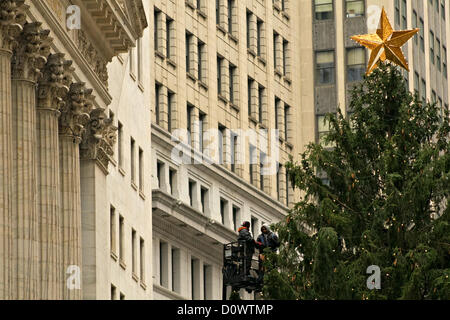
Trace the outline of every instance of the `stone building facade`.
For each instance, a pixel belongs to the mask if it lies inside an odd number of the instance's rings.
[[[306,94],[299,104],[305,107],[314,106],[314,118],[310,119],[315,123],[315,130],[311,131],[312,136],[317,142],[328,130],[328,125],[323,123],[323,116],[329,112],[335,112],[338,107],[344,115],[352,113],[348,108],[350,101],[349,90],[362,79],[370,54],[366,49],[350,39],[351,35],[374,33],[377,28],[382,7],[384,7],[394,30],[421,29],[402,49],[409,64],[410,72],[404,71],[404,76],[411,92],[416,92],[423,100],[436,102],[442,108],[449,108],[449,88],[447,63],[448,59],[449,27],[449,2],[442,0],[397,0],[393,1],[387,0],[300,0],[303,16],[300,22],[302,31],[303,47],[310,52],[301,56],[301,66],[305,66],[301,73],[305,80],[300,90]]]
[[[296,31],[297,1],[225,0],[214,1],[152,0],[149,21],[153,35],[151,46],[152,107],[152,155],[153,259],[154,299],[222,299],[222,268],[223,244],[237,240],[237,230],[244,221],[251,221],[253,237],[260,235],[260,225],[273,223],[283,219],[294,200],[294,193],[286,178],[286,172],[282,164],[301,150],[297,124],[301,116],[298,100],[299,91],[295,90],[299,74],[294,53],[299,40]],[[243,290],[242,298],[254,298]]]
[[[115,276],[113,268],[109,266],[109,245],[110,185],[115,176],[115,154],[117,135],[117,121],[112,115],[117,114],[118,103],[122,103],[125,110],[131,107],[123,97],[131,94],[128,82],[122,92],[115,90],[121,75],[121,62],[116,58],[119,54],[128,52],[143,37],[147,23],[143,1],[83,1],[39,1],[9,0],[0,2],[0,187],[0,299],[109,299],[112,281],[128,290],[131,297],[142,298],[151,297],[151,288],[145,290],[145,284],[140,279],[143,292],[131,288],[132,279],[126,282]],[[139,104],[141,115],[134,128],[145,127],[145,112],[150,115],[144,92],[139,96],[133,92],[134,101]],[[141,237],[150,242],[152,233],[136,227]],[[145,204],[138,204],[150,213],[151,207],[149,199]],[[143,128],[139,133],[142,140],[145,135]]]

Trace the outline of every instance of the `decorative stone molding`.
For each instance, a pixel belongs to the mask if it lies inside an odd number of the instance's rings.
[[[5,0],[0,2],[0,48],[5,50],[12,51],[15,43],[15,38],[20,35],[26,20],[25,12],[28,6],[24,4],[24,0]]]
[[[49,55],[46,66],[42,69],[42,78],[39,82],[38,97],[38,103],[37,107],[43,109],[50,109],[58,111],[65,104],[64,99],[69,91],[70,84],[67,86],[66,71],[66,64],[71,65],[71,61],[65,61],[63,52]]]
[[[89,39],[85,31],[81,30],[78,30],[78,47],[81,53],[85,58],[88,62],[90,66],[98,76],[102,83],[108,88],[108,79],[107,62],[93,45]]]
[[[78,83],[72,83],[61,110],[61,114],[59,124],[59,135],[65,135],[74,137],[74,143],[80,143],[85,127],[89,122],[90,117],[89,114],[92,108],[93,102],[92,89],[85,89],[85,83],[80,82]]]
[[[96,160],[106,174],[108,171],[108,165],[114,153],[114,146],[116,142],[117,136],[116,132],[118,128],[113,125],[113,120],[107,117],[104,108],[97,108],[91,111],[89,124],[87,126],[83,136],[83,140],[80,147],[80,158],[87,160]]]
[[[39,22],[34,22],[32,23],[26,23],[23,28],[22,32],[18,38],[18,43],[13,52],[14,52],[12,59],[12,78],[14,79],[27,80],[36,82],[41,75],[41,70],[44,67],[47,60],[43,54],[47,54],[49,51],[49,46],[52,40],[49,36],[49,30],[39,30],[42,24]]]

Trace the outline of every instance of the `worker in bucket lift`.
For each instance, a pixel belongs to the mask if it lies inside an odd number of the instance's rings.
[[[270,228],[268,225],[264,224],[261,228],[261,232],[262,232],[257,238],[256,242],[256,246],[259,250],[259,276],[262,277],[264,272],[263,266],[263,262],[265,258],[263,252],[265,248],[269,248],[273,251],[276,251],[280,244],[279,241],[278,236],[270,230]]]
[[[250,222],[246,221],[244,221],[242,225],[238,230],[239,235],[238,237],[238,241],[241,242],[245,242],[246,244],[246,252],[244,252],[244,257],[246,264],[246,268],[245,273],[247,276],[250,272],[252,257],[254,253],[255,247],[255,241],[252,236],[249,230],[250,228]]]

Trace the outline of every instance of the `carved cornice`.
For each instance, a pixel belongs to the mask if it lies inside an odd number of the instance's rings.
[[[2,0],[0,3],[0,48],[5,50],[12,51],[15,43],[15,38],[19,36],[22,30],[26,20],[25,12],[28,8],[28,6],[24,4],[24,0]]]
[[[51,109],[57,111],[64,106],[64,100],[69,91],[70,83],[67,83],[67,72],[72,62],[64,60],[64,53],[57,53],[49,55],[45,66],[42,71],[42,78],[38,83],[39,86],[38,91],[38,103],[37,105],[38,109]]]
[[[113,120],[107,117],[104,108],[94,108],[90,114],[90,120],[86,127],[80,148],[80,157],[85,160],[96,160],[99,165],[100,165],[106,174],[108,171],[108,165],[114,154],[114,146],[116,142],[117,136],[116,132],[118,128],[113,125]]]
[[[80,143],[85,127],[89,123],[90,117],[89,115],[92,108],[93,102],[92,89],[85,89],[85,83],[80,82],[78,83],[72,83],[66,97],[65,102],[61,108],[61,115],[59,121],[59,134],[74,137],[76,142]],[[71,69],[70,66],[65,68]]]
[[[118,0],[118,2],[124,12],[127,12],[128,18],[132,26],[137,38],[143,37],[143,32],[148,26],[148,24],[142,0]]]
[[[108,87],[108,76],[107,65],[108,61],[105,60],[89,39],[85,31],[81,30],[78,30],[78,47],[82,55],[87,61],[92,69],[97,75],[105,87]]]
[[[11,64],[12,68],[12,78],[15,79],[26,80],[36,82],[41,75],[41,69],[43,69],[47,61],[46,58],[50,50],[50,44],[52,40],[49,36],[49,30],[40,30],[42,23],[38,22],[34,22],[25,24],[22,31],[17,39],[17,44],[13,51],[13,55]]]

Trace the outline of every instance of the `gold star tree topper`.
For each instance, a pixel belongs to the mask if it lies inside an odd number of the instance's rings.
[[[372,50],[366,73],[368,76],[378,65],[380,60],[383,61],[388,60],[404,68],[409,72],[408,64],[401,49],[404,44],[419,31],[419,29],[399,31],[394,31],[390,23],[383,6],[379,27],[375,34],[360,35],[352,36],[351,39],[366,47],[371,50]]]

